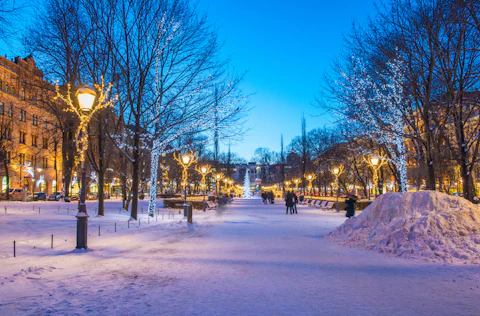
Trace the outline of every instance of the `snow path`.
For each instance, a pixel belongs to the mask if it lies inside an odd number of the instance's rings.
[[[89,244],[92,249],[85,253],[75,253],[72,249],[36,252],[15,258],[0,259],[0,315],[199,315],[479,315],[480,266],[448,266],[398,258],[362,250],[343,247],[322,237],[345,220],[344,215],[300,206],[298,215],[286,215],[282,205],[263,205],[259,199],[245,200],[239,199],[220,212],[194,212],[195,232],[187,232],[185,221],[173,220],[90,239]],[[22,224],[19,229],[26,230],[24,220],[10,220],[8,225]]]

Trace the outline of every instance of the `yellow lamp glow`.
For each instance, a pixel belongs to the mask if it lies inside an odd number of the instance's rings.
[[[337,175],[339,174],[339,168],[334,168],[333,171],[334,174]]]
[[[204,165],[202,168],[201,166],[201,172],[202,174],[206,174],[207,173],[207,169]]]
[[[189,164],[191,158],[190,155],[186,154],[185,153],[182,157],[182,160],[183,164],[188,165],[188,162]]]
[[[96,92],[91,89],[86,87],[82,87],[78,89],[76,94],[81,110],[85,112],[89,112],[92,108],[96,97]]]
[[[379,162],[379,159],[374,157],[372,157],[371,160],[371,162],[373,166],[377,166]]]

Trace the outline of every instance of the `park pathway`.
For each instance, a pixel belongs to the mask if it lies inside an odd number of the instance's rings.
[[[480,266],[449,266],[402,259],[358,249],[351,249],[329,241],[325,235],[345,220],[344,213],[326,212],[300,205],[297,215],[286,215],[283,203],[264,205],[260,199],[238,200],[218,211],[194,212],[194,231],[187,231],[184,220],[121,233],[92,241],[92,250],[85,253],[66,252],[57,255],[19,259],[8,271],[19,271],[15,277],[10,273],[0,273],[0,315],[7,315],[201,315],[479,315]]]

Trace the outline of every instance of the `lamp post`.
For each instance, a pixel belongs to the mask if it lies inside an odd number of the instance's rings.
[[[174,159],[183,167],[182,174],[182,181],[184,188],[184,201],[183,205],[184,211],[184,218],[187,218],[187,221],[191,224],[193,223],[191,211],[191,208],[188,208],[187,200],[187,196],[188,174],[188,168],[194,163],[198,160],[193,151],[192,151],[187,154],[182,155],[182,156],[174,154]]]
[[[295,183],[295,191],[298,191],[298,187],[300,180],[301,179],[295,178],[291,180]]]
[[[309,186],[308,188],[310,195],[312,195],[311,192],[312,188],[312,184],[313,180],[317,179],[316,178],[316,175],[313,173],[309,174],[305,174],[304,176],[307,180],[309,182]]]
[[[366,157],[364,157],[364,161],[372,168],[373,172],[373,180],[374,192],[375,196],[377,196],[377,194],[375,194],[378,189],[378,185],[379,179],[378,173],[382,166],[386,164],[388,160],[383,157],[379,157],[373,156],[369,159]]]
[[[61,94],[60,87],[56,85],[56,98],[65,102],[67,106],[65,111],[75,113],[79,120],[79,124],[75,134],[75,141],[77,153],[74,163],[74,167],[72,171],[80,164],[82,176],[81,181],[81,189],[77,216],[77,249],[88,248],[87,238],[88,236],[88,215],[85,202],[86,192],[86,181],[85,158],[85,153],[88,148],[88,137],[87,128],[91,119],[96,112],[104,108],[113,106],[116,97],[109,98],[112,87],[110,83],[106,88],[103,78],[100,84],[95,84],[94,87],[98,94],[93,90],[87,87],[82,87],[77,90],[75,94],[77,102],[74,102],[71,96],[71,85],[67,84],[67,92],[65,96]]]
[[[219,189],[220,181],[224,178],[224,174],[221,172],[219,172],[215,174],[216,186],[216,191],[217,199],[219,194]]]
[[[199,170],[197,167],[196,171],[200,173],[202,177],[203,195],[203,212],[207,211],[206,210],[206,203],[205,199],[206,191],[206,180],[205,182],[206,176],[207,174],[211,173],[211,166],[207,164],[199,168]]]
[[[286,185],[286,190],[289,190],[289,186],[291,185],[291,182],[287,180],[288,181],[284,181],[285,187]]]
[[[335,177],[336,195],[336,212],[339,212],[339,207],[338,203],[339,197],[339,176],[343,173],[344,169],[343,165],[338,166],[340,167],[334,167],[332,170],[332,172]]]

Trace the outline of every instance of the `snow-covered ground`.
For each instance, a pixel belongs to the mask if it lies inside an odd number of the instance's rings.
[[[132,224],[127,228],[128,213],[118,213],[120,201],[107,201],[107,215],[103,218],[94,217],[95,202],[90,202],[90,251],[75,252],[75,203],[34,203],[41,208],[33,211],[33,204],[17,203],[15,211],[11,202],[6,216],[0,203],[0,315],[267,315],[479,315],[480,267],[476,265],[446,265],[396,257],[365,250],[344,247],[325,238],[326,234],[345,222],[344,213],[325,212],[299,205],[299,215],[286,215],[282,205],[263,205],[259,199],[246,200],[238,199],[221,211],[194,212],[194,232],[189,232],[185,222],[177,212],[174,219],[166,209],[160,209],[159,216],[148,223],[144,214],[140,226]],[[12,240],[22,241],[16,259],[11,256]],[[50,249],[50,235],[54,233],[54,250]],[[102,233],[98,237],[98,225]]]

